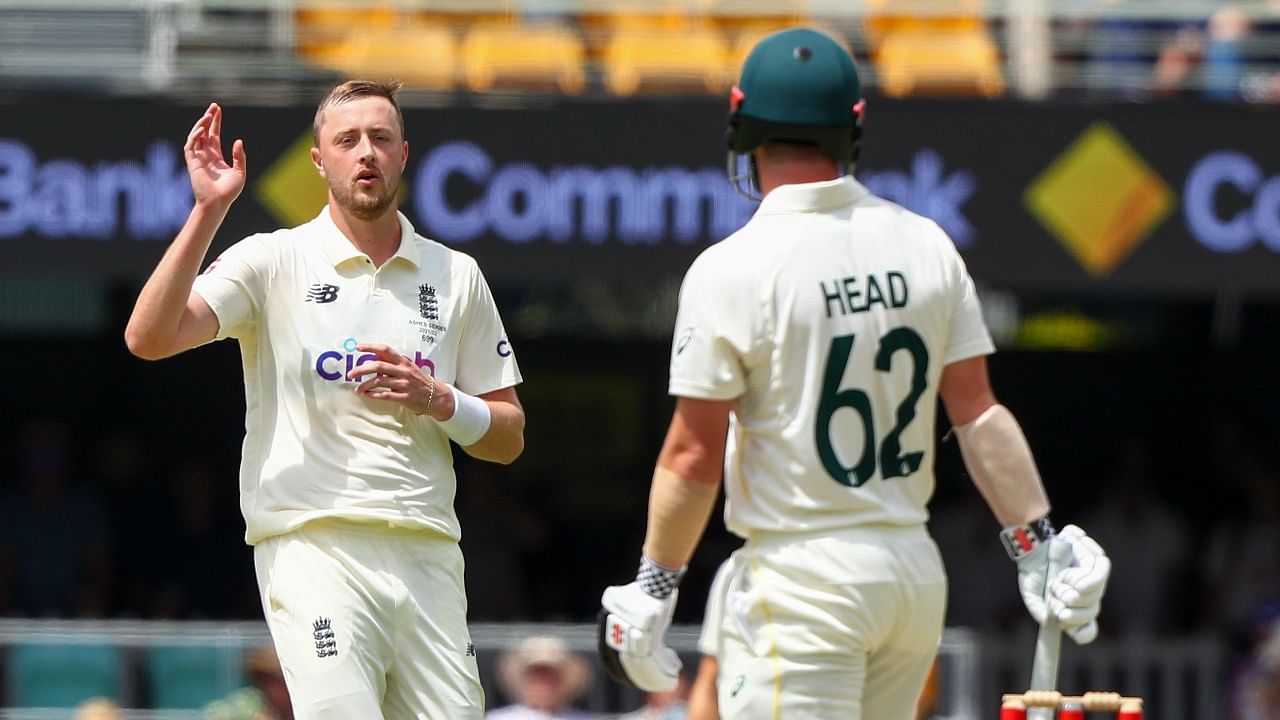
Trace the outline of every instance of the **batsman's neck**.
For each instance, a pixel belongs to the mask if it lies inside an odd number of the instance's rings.
[[[839,177],[839,170],[836,163],[815,146],[784,143],[766,143],[755,151],[755,155],[761,191],[765,195],[782,185],[807,183],[833,180]]]

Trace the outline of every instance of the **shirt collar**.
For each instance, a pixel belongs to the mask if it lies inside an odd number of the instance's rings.
[[[761,202],[757,212],[762,213],[789,212],[817,212],[851,204],[870,193],[860,182],[850,176],[843,176],[833,180],[808,183],[788,184],[779,186],[771,191]]]
[[[351,260],[366,257],[334,223],[327,204],[313,222],[320,225],[323,248],[326,257],[336,267]],[[401,229],[401,236],[398,248],[388,261],[398,258],[405,260],[415,267],[420,267],[420,253],[415,240],[415,232],[412,225],[404,214],[397,210],[397,216]]]

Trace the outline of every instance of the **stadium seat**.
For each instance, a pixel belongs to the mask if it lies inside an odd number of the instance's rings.
[[[396,13],[385,3],[375,4],[371,7],[358,5],[351,2],[324,2],[320,0],[311,0],[294,12],[295,47],[298,54],[307,60],[327,67],[330,56],[342,45],[355,29],[366,30],[386,30],[394,27],[399,23]]]
[[[727,44],[719,32],[711,25],[692,24],[684,27],[669,28],[651,27],[620,27],[614,32],[605,49],[603,70],[606,89],[616,95],[632,95],[643,87],[652,86],[662,89],[677,87],[693,87],[717,94],[728,89],[732,75]]]
[[[632,95],[639,91],[688,90],[722,93],[729,87],[728,46],[725,36],[707,13],[707,0],[613,0],[593,6],[589,11],[577,14],[576,19],[585,40],[588,59],[599,67],[606,90],[617,95]]]
[[[583,41],[568,25],[556,22],[540,23],[513,23],[484,23],[474,25],[467,33],[461,45],[459,57],[465,83],[468,89],[479,92],[487,91],[497,86],[552,86],[567,94],[579,94],[586,86],[585,49]]]
[[[578,15],[578,22],[587,29],[600,34],[618,30],[677,30],[686,27],[694,18],[684,0],[614,0],[588,9]]]
[[[162,646],[148,649],[144,657],[152,707],[159,709],[197,709],[220,697],[227,695],[246,684],[242,663],[243,649],[238,646]]]
[[[700,0],[706,17],[728,38],[733,39],[745,34],[761,37],[773,32],[802,25],[813,26],[815,21],[809,16],[807,0],[773,0],[767,4],[754,0]]]
[[[331,47],[317,62],[351,77],[361,77],[375,80],[396,79],[409,88],[448,90],[455,86],[457,66],[455,39],[451,28],[417,22],[385,28],[369,27],[350,32],[344,40]]]
[[[881,91],[890,96],[921,94],[978,94],[992,98],[1004,92],[1005,82],[999,49],[987,30],[977,3],[971,0],[943,4],[928,0],[890,3],[886,0],[871,0],[864,23],[864,30],[872,46],[872,56]]]
[[[88,698],[101,697],[121,700],[124,669],[122,651],[118,646],[99,644],[20,644],[10,648],[7,658],[7,694],[8,704],[15,707],[38,708],[71,708]]]

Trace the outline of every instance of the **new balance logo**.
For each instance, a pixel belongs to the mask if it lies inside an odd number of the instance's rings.
[[[474,643],[468,642],[466,646],[465,656],[470,657],[476,657],[476,649]]]
[[[321,658],[334,656],[338,654],[334,632],[332,631],[330,618],[318,617],[313,623],[313,636],[317,657]]]
[[[331,284],[316,283],[310,286],[306,295],[305,301],[320,304],[333,303],[337,298],[339,287]]]

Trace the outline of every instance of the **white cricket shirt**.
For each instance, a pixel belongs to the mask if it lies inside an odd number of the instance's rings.
[[[379,269],[336,228],[326,207],[316,218],[299,227],[249,236],[227,249],[193,285],[219,318],[219,339],[231,337],[240,341],[245,382],[246,421],[240,482],[247,543],[253,544],[321,517],[363,519],[428,529],[457,540],[461,535],[453,506],[456,483],[448,437],[432,418],[417,416],[399,404],[357,395],[345,372],[363,361],[357,342],[385,343],[439,379],[474,395],[517,385],[522,378],[490,290],[474,259],[416,234],[402,213],[400,246]]]
[[[917,524],[927,521],[926,505],[933,491],[936,390],[945,364],[994,352],[972,281],[953,243],[935,223],[874,195],[852,177],[832,181],[782,186],[769,193],[746,226],[703,252],[690,267],[682,284],[672,352],[669,389],[676,396],[735,401],[726,456],[726,525],[744,538],[763,532],[815,531],[870,524]]]

